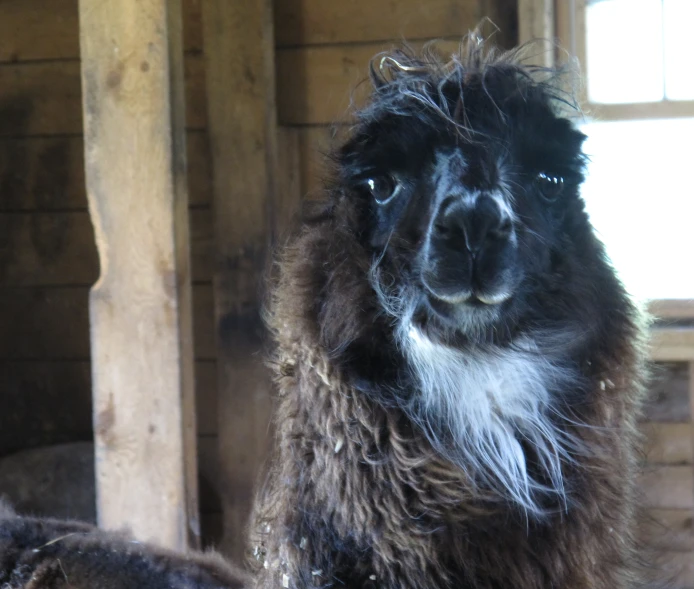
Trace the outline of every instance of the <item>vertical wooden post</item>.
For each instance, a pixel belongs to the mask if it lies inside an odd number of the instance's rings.
[[[543,44],[538,47],[538,54],[533,60],[536,64],[548,67],[553,66],[555,61],[553,48],[550,44],[553,40],[555,34],[554,17],[554,0],[518,0],[519,42],[523,43],[535,40],[542,40]],[[540,53],[540,47],[546,49]]]
[[[87,190],[102,271],[90,299],[97,485],[97,511],[100,525],[109,529],[128,525],[136,536],[179,550],[198,543],[197,486],[189,240],[186,177],[181,15],[181,0],[120,0],[116,2],[80,1],[80,25]]]
[[[214,280],[218,353],[219,426],[222,492],[225,526],[223,550],[235,558],[240,558],[244,551],[247,520],[258,470],[265,456],[270,415],[269,386],[261,358],[260,282],[271,236],[277,153],[274,54],[271,0],[202,0],[207,89],[209,132],[214,170],[214,204],[217,263]]]

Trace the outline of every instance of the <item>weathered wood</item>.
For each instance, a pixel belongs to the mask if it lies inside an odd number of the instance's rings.
[[[217,366],[215,361],[205,360],[204,361],[198,360],[195,367],[196,383],[196,411],[198,436],[206,436],[217,435],[218,429],[218,421]]]
[[[397,44],[389,43],[370,43],[351,46],[327,46],[286,49],[277,52],[278,117],[280,123],[290,125],[323,124],[348,121],[351,115],[350,104],[363,105],[371,87],[367,82],[369,61],[379,52],[390,49]],[[443,53],[455,53],[460,45],[458,40],[441,42],[438,46]],[[421,47],[422,43],[412,43],[413,48]]]
[[[344,135],[346,127],[340,126],[323,126],[302,127],[298,129],[298,141],[300,176],[300,191],[302,198],[312,199],[320,196],[324,187],[324,183],[330,171],[330,163],[327,156],[337,144],[337,138]]]
[[[690,552],[665,552],[658,560],[659,570],[661,570],[667,584],[665,585],[674,589],[690,589],[694,587],[694,553]]]
[[[87,203],[84,173],[84,144],[81,136],[60,136],[54,137],[0,138],[0,211],[60,210],[87,210]],[[208,205],[211,201],[211,174],[208,139],[204,131],[187,131],[189,203],[193,206]]]
[[[3,90],[0,99],[0,137],[36,135],[73,135],[82,133],[82,124],[80,78],[80,63],[76,61],[43,62],[0,65],[0,86]],[[190,129],[203,129],[206,125],[204,89],[204,71],[201,57],[189,56],[185,60],[186,104],[186,126]]]
[[[269,212],[274,198],[277,167],[277,131],[275,111],[275,76],[271,2],[247,0],[231,3],[224,0],[202,0],[208,106],[215,192],[214,199],[216,241],[218,261],[214,281],[216,328],[219,349],[218,358],[221,474],[225,519],[224,550],[235,557],[241,557],[244,547],[244,530],[252,499],[252,490],[258,467],[265,453],[265,440],[269,418],[269,387],[258,351],[260,347],[259,284],[271,235]]]
[[[0,62],[11,62],[52,59],[74,59],[79,57],[79,39],[78,0],[2,0],[2,17],[0,21]],[[184,47],[187,52],[202,51],[202,42],[199,0],[183,0],[183,29]]]
[[[646,507],[668,509],[694,509],[694,473],[690,464],[686,466],[647,466],[641,477],[640,484],[644,497],[644,503]]]
[[[671,465],[694,464],[694,426],[690,423],[647,423],[642,426],[646,439],[647,461],[652,464],[667,464]]]
[[[418,0],[401,0],[397,2],[386,0],[360,0],[348,2],[327,2],[323,0],[280,0],[275,3],[275,25],[277,46],[287,46],[384,41],[405,39],[411,40],[463,35],[476,26],[482,16],[479,3],[475,1],[462,2],[454,0],[430,0],[425,3]]]
[[[276,193],[272,209],[272,224],[276,238],[280,243],[295,227],[295,222],[301,206],[301,160],[300,139],[301,129],[289,127],[280,127],[278,131],[277,143],[278,159]]]
[[[0,359],[31,360],[88,360],[90,353],[89,342],[88,287],[74,287],[0,288],[0,324],[3,328],[0,332]],[[193,286],[194,347],[196,358],[202,360],[214,359],[216,354],[212,289],[210,285],[203,284]]]
[[[280,124],[324,124],[348,120],[351,93],[357,105],[362,103],[368,91],[368,84],[359,84],[367,79],[369,60],[380,51],[393,47],[393,43],[374,43],[363,45],[325,46],[278,50],[277,55],[278,104]],[[78,134],[82,131],[79,109],[75,106],[79,93],[78,62],[43,62],[0,66],[0,87],[8,88],[0,102],[0,136]],[[201,58],[189,55],[185,61],[186,68],[187,128],[201,130],[207,126],[207,115],[205,109],[205,68]],[[450,53],[457,50],[458,41],[445,41],[440,44],[442,51]]]
[[[694,552],[694,511],[687,509],[652,509],[648,511],[646,524],[641,531],[641,536],[650,545],[662,550],[689,552]]]
[[[384,0],[361,0],[341,3],[318,0],[281,0],[274,3],[277,45],[281,47],[320,44],[410,40],[462,36],[485,16],[490,16],[500,26],[498,14],[490,14],[489,2],[479,1],[432,0],[424,4],[415,0],[406,0],[395,3]],[[0,63],[50,59],[76,59],[79,55],[78,18],[77,0],[3,0],[0,24]],[[201,0],[183,0],[183,30],[185,51],[193,53],[202,51]]]
[[[116,4],[80,0],[80,36],[85,126],[85,153],[87,190],[102,272],[90,295],[90,310],[98,521],[104,528],[130,527],[136,537],[180,550],[198,544],[199,534],[189,238],[186,181],[184,83],[180,0],[124,0]]]
[[[688,364],[681,362],[669,362],[654,365],[650,392],[644,409],[645,419],[652,422],[669,423],[691,423],[691,416],[689,394],[689,379]]]
[[[518,0],[518,25],[519,44],[536,41],[538,50],[533,52],[532,62],[546,67],[553,67],[555,60],[554,49],[551,43],[554,37],[554,0]]]
[[[656,361],[690,361],[694,360],[694,327],[664,327],[652,329],[650,333],[650,357]]]
[[[659,300],[651,301],[648,305],[648,312],[659,319],[687,319],[694,318],[694,300],[688,299],[669,299],[665,300]]]

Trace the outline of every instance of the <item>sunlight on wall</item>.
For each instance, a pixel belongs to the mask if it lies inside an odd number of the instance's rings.
[[[694,118],[661,120],[612,122],[595,122],[582,125],[581,130],[589,136],[583,150],[592,158],[588,168],[588,176],[582,191],[590,217],[624,283],[632,294],[641,299],[674,298],[694,298]]]

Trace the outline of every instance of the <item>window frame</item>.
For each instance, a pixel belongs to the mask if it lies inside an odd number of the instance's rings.
[[[568,58],[577,58],[582,79],[586,81],[586,22],[585,13],[588,0],[518,0],[519,44],[541,39],[554,44],[553,48],[536,57],[535,63],[550,67],[566,62]],[[651,356],[654,360],[694,360],[694,326],[673,327],[672,323],[694,319],[694,299],[653,299],[648,302],[647,312],[654,318],[671,327],[652,327]],[[588,102],[586,84],[581,84],[578,97],[586,118],[604,121],[617,121],[665,118],[694,117],[694,101],[674,101],[665,99],[659,102],[619,104],[601,104]]]

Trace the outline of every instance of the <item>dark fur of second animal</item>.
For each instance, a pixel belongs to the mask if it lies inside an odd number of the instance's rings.
[[[590,226],[578,193],[582,175],[581,135],[556,112],[564,96],[549,82],[537,81],[544,73],[521,66],[515,54],[494,55],[473,41],[451,62],[400,53],[375,61],[373,104],[361,112],[350,139],[336,155],[336,173],[323,201],[280,256],[278,280],[267,317],[276,340],[277,452],[254,512],[252,547],[258,587],[514,588],[613,589],[636,586],[641,580],[634,540],[634,478],[638,437],[635,426],[644,378],[640,318],[611,269]],[[396,320],[385,310],[377,289],[407,288],[420,279],[416,258],[430,215],[424,180],[439,148],[460,149],[479,172],[470,182],[495,182],[483,169],[503,165],[516,214],[527,224],[517,229],[520,252],[528,258],[514,294],[485,329],[455,330],[429,308],[420,330],[465,354],[499,354],[536,333],[565,336],[538,345],[538,354],[553,354],[572,377],[551,387],[547,421],[570,440],[561,463],[562,493],[533,492],[528,505],[519,504],[454,453],[446,454],[445,432],[412,419],[419,388],[396,337]],[[385,169],[403,179],[405,212],[389,212],[362,189],[373,168]],[[536,181],[547,169],[559,170],[565,187],[560,199],[540,205]],[[533,445],[520,440],[529,476],[548,482]],[[375,267],[384,269],[391,282],[374,278]]]
[[[231,567],[218,554],[190,552],[185,555],[131,540],[125,533],[106,532],[80,522],[18,516],[0,499],[0,586],[4,589],[133,589],[138,588],[159,589],[239,589],[250,586],[250,582],[244,573]]]

